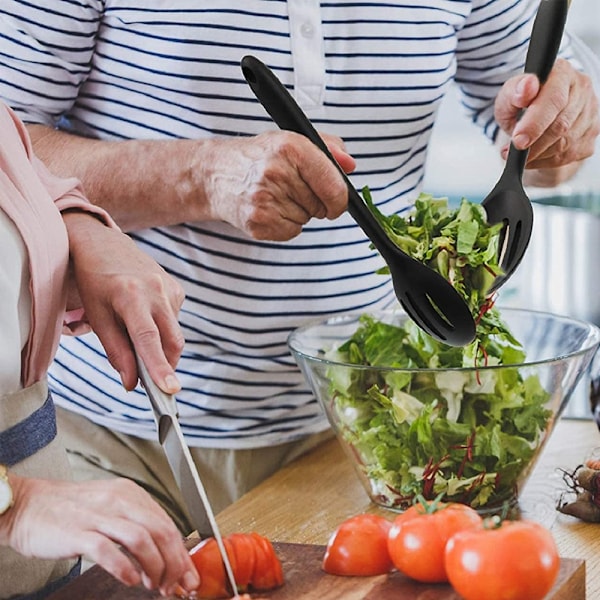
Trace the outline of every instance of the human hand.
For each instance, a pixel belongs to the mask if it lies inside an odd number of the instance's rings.
[[[159,589],[163,595],[170,595],[178,584],[186,590],[197,589],[199,578],[176,526],[161,507],[140,487],[125,478],[80,483],[24,478],[10,474],[15,500],[11,509],[0,518],[0,543],[11,547],[24,556],[45,559],[59,559],[85,556],[103,568],[127,586],[142,583],[147,589]],[[130,553],[133,559],[123,552],[120,547]]]
[[[539,176],[540,184],[555,185],[573,173],[578,163],[593,154],[596,138],[600,132],[600,121],[598,103],[590,78],[577,70],[566,60],[558,58],[548,78],[541,87],[536,75],[524,74],[509,79],[500,91],[495,104],[495,117],[502,130],[510,135],[517,150],[529,148],[527,169],[541,169]],[[501,148],[504,158],[508,151],[508,143]],[[522,109],[526,109],[520,119],[519,115]]]
[[[216,140],[207,158],[205,147],[201,159],[193,170],[197,175],[197,185],[202,186],[214,220],[225,221],[256,239],[262,240],[285,241],[297,236],[312,217],[334,219],[344,212],[347,206],[348,194],[346,185],[336,168],[323,152],[303,135],[286,131],[272,131],[250,138],[238,138],[234,140]],[[346,172],[353,171],[355,164],[353,158],[345,152],[342,141],[334,136],[322,135],[334,157]]]
[[[97,334],[106,351],[109,362],[120,374],[124,387],[130,391],[138,382],[137,364],[132,348],[133,344],[153,379],[166,393],[176,393],[181,388],[174,371],[184,345],[184,340],[177,318],[185,296],[181,286],[162,269],[153,259],[137,248],[130,238],[116,229],[109,228],[93,217],[83,212],[66,212],[63,216],[68,231],[73,272],[80,299],[90,325]]]

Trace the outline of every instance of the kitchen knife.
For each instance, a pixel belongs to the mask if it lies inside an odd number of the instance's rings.
[[[157,425],[159,442],[162,446],[175,479],[192,519],[192,524],[202,538],[211,536],[203,533],[207,521],[219,549],[229,583],[232,588],[232,593],[236,598],[238,589],[230,562],[224,546],[222,537],[206,492],[185,440],[179,424],[177,406],[175,397],[162,391],[154,382],[140,357],[136,355],[139,376],[151,404]]]

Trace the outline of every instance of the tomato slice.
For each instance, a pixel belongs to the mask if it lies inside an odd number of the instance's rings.
[[[255,545],[255,554],[256,560],[251,585],[252,589],[260,591],[264,591],[278,587],[282,585],[284,581],[282,566],[278,558],[270,541],[266,538],[256,533],[250,534]]]
[[[387,538],[392,525],[390,521],[380,516],[366,513],[351,517],[343,522],[334,532],[328,542],[322,564],[323,570],[330,574],[352,576],[370,576],[388,573],[393,567],[387,547]]]
[[[200,577],[200,585],[195,592],[198,598],[220,598],[229,597],[228,589],[224,567],[217,543],[214,538],[206,538],[190,550],[190,555]]]
[[[228,549],[227,551],[232,563],[232,567],[238,588],[238,591],[243,592],[247,590],[252,581],[256,560],[256,555],[255,544],[248,534],[241,533],[235,533],[224,538],[224,543]]]

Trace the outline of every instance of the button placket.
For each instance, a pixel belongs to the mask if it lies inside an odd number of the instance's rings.
[[[325,63],[320,2],[313,0],[288,0],[288,11],[290,27],[292,57],[294,72],[294,95],[299,105],[305,110],[322,106],[325,87]]]

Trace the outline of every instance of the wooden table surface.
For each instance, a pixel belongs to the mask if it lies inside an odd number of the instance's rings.
[[[334,528],[347,517],[363,512],[394,514],[371,503],[357,477],[350,462],[335,439],[327,442],[282,470],[216,516],[223,533],[256,531],[275,541],[317,544],[325,544]],[[572,470],[584,460],[596,446],[600,446],[600,434],[594,423],[589,420],[562,419],[557,425],[536,467],[521,494],[520,507],[524,517],[534,519],[542,523],[552,531],[562,557],[584,559],[586,563],[586,595],[589,600],[600,599],[600,524],[589,524],[559,513],[555,508],[560,493],[566,489],[560,469]]]

